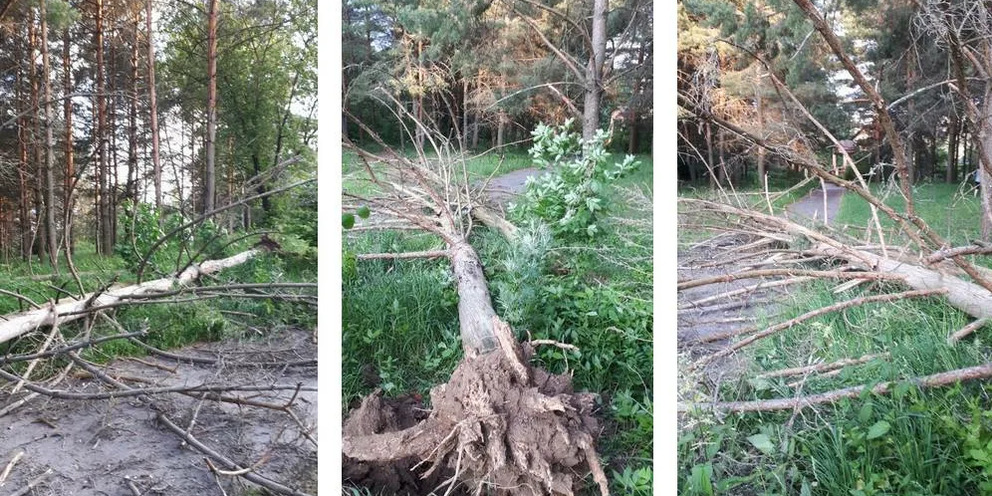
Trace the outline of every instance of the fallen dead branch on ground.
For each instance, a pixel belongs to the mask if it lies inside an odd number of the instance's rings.
[[[110,289],[100,292],[89,293],[80,298],[53,306],[6,317],[0,324],[0,343],[4,343],[27,332],[31,332],[45,326],[50,326],[76,320],[90,314],[93,307],[105,307],[114,305],[125,299],[152,295],[169,292],[178,286],[184,286],[198,279],[204,275],[211,274],[239,265],[259,254],[260,250],[252,249],[224,259],[204,262],[190,267],[177,276],[158,279],[131,286]]]
[[[677,407],[679,412],[708,409],[729,412],[751,412],[801,409],[835,402],[845,398],[857,398],[867,390],[874,394],[880,395],[889,393],[899,382],[892,381],[871,386],[863,385],[834,390],[818,394],[788,398],[734,402],[718,402],[693,404],[679,403]],[[982,365],[954,370],[911,379],[904,381],[924,389],[950,385],[969,380],[986,379],[992,376],[992,362]]]

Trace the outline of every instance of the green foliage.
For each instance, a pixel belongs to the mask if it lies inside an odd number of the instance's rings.
[[[119,225],[120,231],[115,251],[130,271],[135,272],[143,259],[148,255],[154,244],[166,234],[190,222],[180,211],[164,215],[153,208],[152,204],[127,202],[124,206],[125,215]],[[195,256],[199,256],[198,262],[205,255],[215,258],[223,257],[227,251],[223,242],[227,235],[227,230],[219,227],[212,220],[208,219],[198,224],[182,229],[158,246],[149,258],[147,266],[153,271],[164,274],[171,273],[184,267]]]
[[[345,404],[359,396],[368,394],[376,384],[389,394],[417,391],[425,395],[431,387],[446,380],[462,355],[457,317],[457,298],[449,269],[443,260],[375,260],[356,262],[354,253],[380,252],[430,249],[435,241],[429,237],[404,235],[397,232],[363,232],[360,236],[347,239],[344,259],[342,304],[343,362],[343,399]]]
[[[546,260],[552,241],[549,229],[546,225],[533,223],[527,228],[518,230],[518,240],[510,246],[506,255],[502,262],[502,270],[498,277],[494,278],[492,283],[500,305],[503,309],[502,317],[513,325],[528,323],[533,324],[541,319],[542,303],[541,293],[546,269]]]
[[[511,212],[518,218],[526,221],[537,220],[548,224],[557,239],[593,238],[602,230],[601,221],[607,217],[610,205],[606,198],[606,192],[610,185],[637,167],[633,156],[628,156],[620,163],[613,163],[603,145],[607,136],[604,130],[598,130],[596,135],[589,143],[583,143],[578,134],[569,131],[571,120],[560,126],[539,125],[533,133],[534,143],[530,151],[534,164],[549,172],[528,180],[525,192],[519,202],[511,205]]]
[[[625,467],[622,473],[613,470],[613,482],[620,494],[637,495],[648,496],[652,494],[653,480],[653,471],[652,467],[645,467],[637,469],[632,469],[629,467]]]

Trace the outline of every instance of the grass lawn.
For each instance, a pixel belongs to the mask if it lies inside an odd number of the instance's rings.
[[[955,245],[966,244],[980,236],[980,199],[972,194],[965,194],[959,184],[926,183],[917,185],[912,189],[916,214],[924,220],[940,235]],[[845,226],[846,230],[856,233],[869,225],[871,216],[869,204],[855,194],[845,194],[834,225]],[[898,211],[903,211],[905,204],[904,200],[896,187],[873,184],[871,192]],[[894,223],[881,212],[879,215],[883,228],[891,233]]]

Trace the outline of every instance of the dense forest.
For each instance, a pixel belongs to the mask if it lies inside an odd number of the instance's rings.
[[[418,118],[435,124],[448,137],[457,137],[469,149],[483,149],[527,142],[537,123],[559,123],[572,118],[581,123],[585,139],[615,111],[621,110],[624,123],[613,146],[633,154],[650,150],[653,116],[652,109],[653,25],[652,2],[637,0],[610,2],[607,16],[607,2],[571,2],[501,1],[449,2],[436,5],[416,2],[382,2],[351,0],[343,2],[343,124],[350,140],[369,141],[356,119],[369,124],[386,142],[404,147],[404,128],[414,129],[409,118],[398,122],[399,108],[376,91],[383,88]],[[413,140],[423,140],[422,131],[414,131]]]
[[[317,288],[317,2],[312,0],[1,0],[0,5],[0,276],[0,445],[4,446],[0,484],[19,494],[153,494],[316,494]],[[41,429],[29,419],[51,418]]]
[[[200,7],[177,1],[10,1],[0,9],[0,144],[0,255],[5,260],[35,256],[57,269],[61,254],[74,251],[79,240],[93,245],[98,253],[111,255],[138,204],[193,217],[259,194],[260,198],[212,218],[216,224],[235,231],[285,222],[287,199],[265,193],[313,174],[316,148],[316,3],[295,1],[210,1]]]
[[[828,154],[833,146],[777,87],[781,83],[791,88],[797,103],[803,106],[837,139],[849,142],[857,164],[866,173],[878,167],[874,180],[882,179],[896,161],[891,144],[885,138],[885,118],[872,110],[874,96],[862,91],[827,44],[818,40],[801,8],[791,2],[770,1],[728,2],[693,0],[678,3],[678,83],[680,95],[706,95],[705,106],[775,144],[789,144]],[[827,22],[844,26],[838,41],[884,102],[895,128],[905,140],[905,157],[912,181],[929,180],[956,182],[977,169],[984,132],[981,108],[986,97],[989,64],[987,44],[980,35],[987,30],[989,20],[962,7],[941,6],[933,2],[897,1],[871,2],[847,1],[818,4]],[[687,117],[679,120],[679,162],[680,180],[706,180],[704,161],[716,165],[717,177],[727,176],[736,182],[761,176],[766,166],[776,169],[790,166],[777,157],[767,157],[764,148],[751,146],[736,135]],[[814,136],[807,141],[801,135]]]

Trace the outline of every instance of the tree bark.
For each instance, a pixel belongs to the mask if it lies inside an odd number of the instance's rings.
[[[21,65],[18,70],[17,100],[20,114],[24,116],[19,119],[17,130],[19,153],[18,177],[19,183],[19,203],[20,245],[20,255],[23,261],[30,260],[31,250],[31,224],[29,212],[30,193],[27,180],[29,163],[28,156],[28,140],[29,120],[23,107],[27,106],[28,100],[25,96],[27,83],[24,69]]]
[[[957,167],[958,144],[959,120],[957,113],[952,111],[948,128],[948,161],[946,170],[945,181],[948,183],[956,183],[958,174]]]
[[[257,255],[260,251],[253,249],[224,259],[205,262],[199,265],[193,265],[177,276],[164,278],[124,287],[111,289],[101,293],[89,293],[78,299],[36,310],[8,316],[5,320],[0,321],[0,344],[41,327],[77,320],[86,316],[85,309],[116,304],[126,298],[171,291],[177,286],[184,286],[204,275],[211,274],[243,263]]]
[[[463,347],[467,356],[484,354],[495,350],[498,346],[492,330],[493,319],[496,315],[488,288],[481,261],[473,247],[466,241],[462,240],[449,247],[451,266],[455,278],[458,297],[458,311]]]
[[[132,43],[130,57],[131,98],[129,104],[128,127],[128,169],[126,189],[126,196],[134,203],[138,203],[138,175],[137,113],[138,91],[138,28],[140,21],[139,15],[135,15],[132,27]]]
[[[712,136],[711,124],[708,121],[705,125],[705,137],[707,152],[707,159],[708,161],[707,166],[709,179],[711,188],[716,188],[718,184],[718,180],[716,166],[714,162],[714,150]]]
[[[36,253],[39,257],[39,262],[44,262],[47,254],[47,230],[45,226],[43,187],[43,180],[45,176],[43,155],[45,151],[41,144],[41,140],[43,124],[42,109],[47,107],[41,103],[39,83],[39,77],[35,61],[35,53],[40,43],[40,28],[36,28],[32,19],[29,25],[29,38],[30,56],[29,77],[31,81],[31,97],[32,113],[30,137],[30,142],[34,176],[32,183],[33,193],[33,204],[35,220],[32,235],[32,254]]]
[[[103,0],[95,0],[95,15],[94,48],[96,55],[96,90],[97,124],[94,132],[97,148],[96,152],[97,156],[95,173],[97,174],[97,227],[98,235],[97,252],[103,255],[112,254],[112,248],[109,237],[109,219],[106,215],[108,208],[108,180],[107,119],[104,52],[103,39],[103,13],[104,5]]]
[[[462,115],[461,138],[460,142],[463,149],[468,147],[469,108],[469,83],[467,78],[463,78],[463,84]]]
[[[73,109],[72,99],[67,97],[72,93],[72,71],[70,59],[70,52],[71,34],[68,26],[63,31],[63,49],[62,54],[63,76],[63,90],[65,98],[63,102],[64,121],[65,125],[64,148],[64,154],[65,166],[63,182],[63,236],[66,241],[66,257],[71,256],[75,246],[71,232],[72,216],[72,190],[75,184],[74,179],[75,174],[74,161],[74,145],[72,121]]]
[[[587,67],[585,81],[585,94],[583,110],[583,125],[582,138],[587,141],[591,140],[599,126],[600,102],[602,91],[602,77],[606,54],[606,27],[608,0],[593,0],[592,35],[592,49]]]
[[[207,75],[208,79],[207,98],[207,119],[205,168],[203,190],[203,199],[202,214],[214,210],[215,188],[215,147],[217,116],[217,89],[216,85],[217,69],[217,30],[218,0],[209,0],[208,14],[207,51]]]
[[[162,173],[160,159],[157,108],[157,96],[155,74],[155,52],[152,22],[152,0],[146,0],[146,32],[148,48],[148,80],[150,127],[152,150],[151,159],[153,167],[153,179],[155,195],[155,205],[157,212],[162,210]]]
[[[498,114],[497,132],[496,141],[496,146],[501,156],[505,153],[503,149],[504,145],[505,127],[508,118],[505,111],[500,110]]]
[[[48,43],[47,0],[40,0],[39,4],[41,28],[42,73],[43,82],[45,149],[44,175],[45,185],[45,229],[49,262],[55,274],[59,274],[58,265],[58,245],[56,232],[55,209],[54,149],[51,76],[51,67]]]

